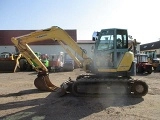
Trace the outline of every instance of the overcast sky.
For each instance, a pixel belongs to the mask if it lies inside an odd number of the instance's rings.
[[[134,37],[139,42],[142,44],[158,41],[160,37],[160,13],[159,15],[160,9],[160,0],[0,0],[0,30],[36,30],[48,28],[52,26],[58,26],[64,29],[77,29],[77,40],[91,40],[93,31],[99,31],[106,28],[121,28],[128,29],[128,33]]]

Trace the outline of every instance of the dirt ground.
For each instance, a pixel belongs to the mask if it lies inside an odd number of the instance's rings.
[[[149,86],[149,91],[147,95],[142,98],[133,98],[125,96],[119,96],[97,97],[76,97],[69,94],[63,97],[57,97],[55,92],[43,92],[36,89],[34,85],[34,80],[37,74],[34,72],[19,72],[15,73],[0,73],[0,119],[5,120],[80,120],[78,119],[85,120],[128,120],[159,120],[160,118],[160,73],[153,73],[149,75],[138,75],[134,78],[138,78],[146,82]],[[60,86],[61,83],[69,78],[75,79],[78,75],[84,73],[80,69],[76,69],[72,72],[68,72],[50,73],[50,79],[55,85]]]

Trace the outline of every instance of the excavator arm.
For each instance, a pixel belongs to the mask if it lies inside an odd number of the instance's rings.
[[[29,46],[28,44],[30,43],[42,41],[49,40],[57,41],[75,61],[79,67],[82,67],[86,72],[86,65],[91,63],[92,61],[83,51],[77,44],[67,33],[67,32],[60,28],[56,26],[53,26],[53,27],[46,29],[36,31],[29,34],[17,37],[12,37],[12,39],[11,39],[14,44],[18,49],[21,54],[25,57],[30,64],[32,64],[33,61],[37,64],[35,68],[35,69],[38,73],[38,75],[36,79],[35,80],[35,85],[38,89],[48,91],[54,91],[57,87],[50,82],[48,75],[48,70],[45,66],[39,59],[34,52]],[[82,58],[82,61],[81,61],[73,54],[73,50],[77,54]]]

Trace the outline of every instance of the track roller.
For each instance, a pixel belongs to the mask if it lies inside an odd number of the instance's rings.
[[[49,78],[49,74],[45,72],[39,72],[36,79],[35,78],[34,84],[36,88],[42,91],[46,91],[50,92],[55,91],[59,88],[58,87],[52,84]]]

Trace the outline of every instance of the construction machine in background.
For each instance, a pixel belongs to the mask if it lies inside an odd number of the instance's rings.
[[[67,53],[63,52],[58,52],[60,53],[56,54],[49,55],[49,64],[50,70],[55,72],[59,72],[62,71],[60,72],[65,71],[73,71],[74,69],[74,60],[71,58],[70,57]]]
[[[154,50],[150,50],[152,51],[148,51],[146,52],[148,56],[148,61],[151,65],[152,64],[154,71],[159,72],[160,70],[160,59],[158,58],[157,57],[156,51]]]
[[[30,63],[26,60],[31,58],[27,58],[27,59],[22,55],[20,59],[19,58],[20,71],[33,71],[36,65],[37,67],[37,64],[33,61],[31,59],[31,63]],[[35,52],[35,53],[39,60],[40,58],[41,61],[41,59],[40,56],[41,58],[41,53],[37,52]]]
[[[136,72],[138,73],[142,73],[140,74],[146,73],[151,74],[153,69],[152,64],[151,65],[148,61],[148,55],[146,54],[142,54],[140,53],[135,55],[136,63]]]
[[[16,72],[20,70],[19,61],[20,57],[21,59],[21,54],[16,55],[18,54],[14,54],[7,52],[2,52],[0,55],[0,72]]]
[[[73,71],[74,69],[74,63],[73,59],[70,58],[68,54],[63,52],[59,52],[59,54],[52,54],[50,55],[46,54],[42,54],[39,52],[35,52],[36,55],[39,59],[45,66],[48,70],[48,72],[58,72],[69,71]],[[20,67],[20,71],[33,71],[34,69],[37,65],[34,61],[30,60],[32,61],[32,64],[29,63],[26,58],[22,57],[19,60]]]
[[[155,72],[160,72],[160,58],[154,58],[152,59],[148,58],[149,63],[152,64],[153,68]]]
[[[22,56],[19,60],[20,71],[32,71],[34,67],[32,62],[32,64],[31,64],[28,62],[26,58],[22,55]]]
[[[45,65],[49,72],[51,71],[51,69],[48,55],[46,54],[41,54],[40,57],[40,59],[44,65]]]
[[[47,68],[49,72],[58,72],[69,71],[73,71],[74,69],[74,63],[73,59],[71,59],[67,53],[63,52],[59,52],[58,54],[53,54],[49,55],[45,54],[42,54],[40,58],[42,62]]]
[[[63,52],[64,57],[63,64],[62,71],[73,71],[74,69],[74,61],[68,54]]]
[[[67,57],[68,55],[67,54],[63,52],[58,52],[60,53],[56,54],[49,55],[49,62],[51,70],[55,72],[71,71],[73,71],[74,67],[74,63],[72,59],[68,59]]]
[[[93,56],[92,58],[88,57],[82,49],[78,45],[66,32],[66,31],[56,26],[52,26],[54,27],[33,32],[29,34],[17,37],[12,37],[12,41],[19,50],[21,54],[25,57],[31,59],[27,59],[30,64],[30,60],[34,61],[37,64],[36,69],[38,73],[37,77],[34,82],[35,86],[40,90],[47,91],[60,91],[61,95],[69,92],[76,96],[82,96],[114,94],[127,94],[138,97],[141,97],[147,94],[148,90],[148,85],[144,81],[138,80],[133,79],[132,75],[135,75],[136,64],[134,60],[134,54],[131,50],[131,46],[128,40],[128,34],[126,29],[115,29],[117,28],[109,29],[103,29],[99,32],[94,32],[93,40],[95,40],[95,44]],[[57,41],[64,49],[77,64],[81,68],[88,74],[86,74],[77,76],[76,80],[72,80],[71,78],[63,83],[58,87],[51,83],[49,76],[48,70],[42,62],[38,58],[32,50],[28,45],[28,43],[47,40],[52,39],[53,41]],[[136,39],[131,42],[134,47],[136,44]],[[73,52],[80,56],[76,57]]]

